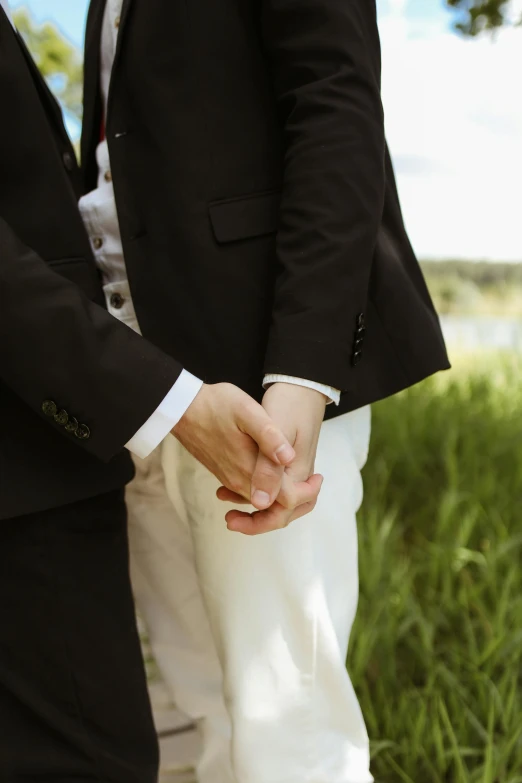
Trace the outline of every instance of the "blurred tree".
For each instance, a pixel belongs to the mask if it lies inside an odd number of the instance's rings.
[[[456,29],[466,35],[475,36],[487,30],[494,31],[509,21],[509,13],[511,0],[446,0],[447,5],[456,10],[458,16],[458,20],[455,25]]]
[[[13,17],[18,30],[22,36],[37,64],[39,69],[65,110],[80,122],[82,115],[82,58],[77,48],[51,23],[36,25],[30,13],[25,9],[21,9],[14,12]]]

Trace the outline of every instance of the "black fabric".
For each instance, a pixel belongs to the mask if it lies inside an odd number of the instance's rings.
[[[133,476],[132,462],[123,447],[157,407],[181,372],[181,365],[105,312],[103,292],[86,233],[77,207],[81,178],[57,105],[21,41],[0,8],[0,98],[3,104],[0,134],[0,520],[65,504],[121,486]],[[58,411],[65,411],[72,426],[66,428],[64,413],[56,420],[42,411],[45,400],[56,404]]]
[[[133,300],[144,335],[208,382],[233,381],[259,399],[264,372],[286,372],[343,389],[341,408],[327,407],[329,417],[390,395],[449,365],[439,323],[405,230],[385,139],[380,90],[380,49],[374,0],[242,0],[202,0],[197,5],[163,0],[124,0],[106,124],[114,185]],[[100,124],[99,49],[104,0],[92,0],[87,31],[85,82],[86,120],[81,144],[86,190],[96,185],[95,154]]]
[[[122,491],[114,491],[89,500],[53,510],[4,521],[0,528],[0,781],[10,783],[156,783],[158,771],[158,748],[148,696],[129,578],[125,504]]]

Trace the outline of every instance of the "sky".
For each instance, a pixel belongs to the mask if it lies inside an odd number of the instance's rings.
[[[378,0],[379,18],[383,55],[383,96],[387,134],[399,182],[399,190],[409,233],[418,255],[424,258],[465,258],[495,260],[522,261],[522,101],[520,97],[520,75],[522,71],[522,28],[504,29],[492,39],[465,40],[451,31],[452,18],[441,0]],[[87,0],[12,0],[11,6],[28,6],[38,21],[53,19],[68,37],[79,46],[82,42]],[[513,0],[513,12],[522,12],[522,0]]]

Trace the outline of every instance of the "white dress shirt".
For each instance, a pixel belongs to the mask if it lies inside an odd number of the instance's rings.
[[[79,206],[91,243],[96,263],[101,273],[107,308],[112,315],[137,331],[139,327],[131,296],[118,221],[110,164],[107,141],[103,140],[97,148],[98,178],[97,188],[80,200]],[[179,378],[156,410],[126,445],[131,452],[142,458],[147,457],[170,432],[187,410],[202,386],[202,381],[184,369]],[[102,30],[100,78],[103,104],[106,110],[123,0],[107,0]],[[340,392],[324,385],[284,375],[266,375],[262,385],[267,386],[275,382],[286,382],[313,388],[325,394],[330,401],[339,402]],[[2,6],[10,18],[8,0],[0,0]]]

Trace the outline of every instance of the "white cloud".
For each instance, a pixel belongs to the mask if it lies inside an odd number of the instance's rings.
[[[418,254],[424,257],[459,257],[522,260],[522,101],[520,97],[520,75],[522,71],[522,29],[505,29],[495,39],[464,40],[449,32],[444,24],[436,21],[421,26],[408,20],[402,0],[389,0],[388,13],[381,18],[381,34],[383,50],[383,92],[388,138],[396,166],[402,203],[408,228]]]

